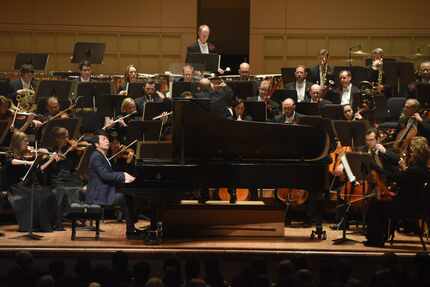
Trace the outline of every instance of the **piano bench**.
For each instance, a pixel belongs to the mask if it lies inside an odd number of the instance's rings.
[[[92,231],[95,231],[95,238],[97,241],[100,237],[100,221],[103,217],[103,208],[99,205],[92,205],[76,203],[73,203],[68,211],[67,217],[72,221],[72,225],[71,240],[76,240],[77,237],[76,234],[78,228],[77,223],[78,220],[88,220],[95,221],[95,229]]]

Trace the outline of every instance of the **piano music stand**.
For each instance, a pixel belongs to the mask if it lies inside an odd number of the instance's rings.
[[[82,42],[78,42],[74,44],[73,56],[71,60],[71,63],[80,63],[84,61],[87,61],[92,64],[102,64],[106,46],[106,44],[104,43],[96,43]]]
[[[48,59],[48,53],[18,53],[17,55],[16,53],[15,64],[15,70],[17,70],[21,69],[22,65],[27,64],[28,64],[32,65],[35,70],[37,70],[41,71],[45,70]]]
[[[349,181],[350,181],[354,187],[357,181],[362,181],[366,180],[370,171],[370,167],[372,159],[370,155],[366,153],[349,152],[345,154],[345,160],[341,162],[345,165],[344,166],[345,170],[350,168],[351,174],[347,171],[346,172]],[[365,187],[363,184],[363,198],[356,200],[352,201],[349,193],[349,197],[343,205],[345,209],[343,217],[337,225],[338,229],[342,226],[342,237],[337,239],[332,240],[334,245],[347,244],[355,244],[357,241],[346,237],[346,232],[348,225],[351,208],[352,204],[359,201],[365,200],[373,196],[373,194],[366,195]]]

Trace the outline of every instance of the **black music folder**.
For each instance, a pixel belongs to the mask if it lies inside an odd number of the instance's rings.
[[[115,117],[121,114],[121,106],[122,102],[126,97],[118,95],[97,94],[95,98],[95,104],[97,112],[98,113],[103,116]]]
[[[281,104],[285,99],[289,98],[293,99],[296,104],[297,102],[297,97],[298,99],[297,92],[296,90],[277,89],[279,90],[275,90],[272,96],[271,95],[271,99]]]
[[[84,82],[78,84],[77,92],[77,96],[79,99],[77,105],[77,109],[96,109],[96,97],[110,95],[111,93],[111,84],[108,82]]]
[[[248,114],[252,117],[253,121],[257,121],[264,122],[267,120],[267,113],[266,106],[265,102],[253,101],[245,101],[245,108],[246,114]]]
[[[217,73],[217,72],[219,68],[221,56],[218,54],[213,53],[207,54],[195,53],[191,53],[187,55],[187,59],[186,62],[193,66],[196,70],[204,71],[208,72]]]
[[[35,70],[45,70],[48,60],[48,54],[46,53],[18,53],[17,55],[16,53],[15,64],[15,69],[18,70],[25,64],[29,64],[32,65]]]
[[[104,43],[97,43],[81,42],[77,42],[74,47],[72,61],[71,59],[71,63],[80,63],[84,61],[87,61],[92,64],[102,64],[106,46],[106,44]]]
[[[39,85],[38,90],[37,98],[48,98],[54,95],[57,99],[62,100],[68,100],[70,97],[73,82],[72,81],[62,80],[42,80]]]
[[[49,148],[54,146],[55,137],[53,131],[54,128],[58,127],[62,127],[67,129],[71,138],[74,138],[77,134],[80,124],[80,119],[76,118],[66,118],[62,119],[56,119],[49,122],[43,127],[41,137],[41,146]]]
[[[128,87],[128,91],[127,96],[135,99],[140,97],[144,96],[144,90],[145,82],[137,82],[133,83],[129,83]]]
[[[175,81],[177,82],[173,82],[172,89],[172,98],[182,98],[182,94],[185,92],[191,92],[194,96],[194,94],[197,90],[198,84],[197,82],[191,82]]]
[[[343,105],[335,104],[327,104],[323,106],[322,106],[320,110],[321,116],[332,120],[340,120],[344,119],[343,112]]]
[[[161,113],[165,112],[169,112],[172,110],[172,106],[170,101],[164,101],[159,103],[153,102],[149,102],[145,103],[144,108],[143,114],[142,116],[143,120],[151,120],[155,117],[159,116]]]
[[[346,146],[359,147],[365,145],[365,134],[369,126],[368,121],[364,120],[353,121],[339,120],[334,120],[333,122],[334,128],[336,132],[338,140],[341,142],[342,146]]]
[[[429,109],[430,107],[430,84],[424,83],[418,83],[416,86],[416,97],[420,104],[422,108]]]
[[[248,81],[239,80],[236,80],[232,81],[226,81],[226,83],[232,90],[235,98],[245,100],[248,98],[257,96],[258,92],[258,84],[256,81],[252,80]]]
[[[301,103],[296,103],[296,111],[299,113],[306,115],[320,115],[319,104],[317,103],[311,103],[299,102]]]
[[[143,121],[139,120],[131,120],[128,124],[125,137],[126,139],[126,145],[134,141],[134,140],[143,141],[143,140],[148,141],[157,141],[160,135],[160,131],[162,127],[162,121],[158,120],[147,120]]]

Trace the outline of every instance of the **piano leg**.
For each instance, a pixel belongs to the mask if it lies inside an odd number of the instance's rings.
[[[310,191],[309,206],[310,215],[313,220],[314,220],[315,224],[315,230],[313,230],[310,236],[311,239],[325,240],[327,239],[326,232],[323,228],[322,221],[322,217],[324,204],[324,200],[323,193],[320,191]]]

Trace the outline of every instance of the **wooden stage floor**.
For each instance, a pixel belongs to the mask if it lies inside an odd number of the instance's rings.
[[[183,253],[214,254],[218,253],[229,254],[276,254],[280,255],[285,254],[337,255],[362,256],[380,255],[384,252],[391,251],[401,255],[408,256],[413,255],[422,249],[418,236],[409,236],[396,234],[395,242],[392,247],[387,243],[385,248],[375,248],[365,247],[362,243],[364,236],[349,232],[348,238],[357,240],[356,244],[334,245],[332,240],[341,237],[342,232],[331,230],[326,224],[327,240],[318,241],[310,239],[311,228],[286,227],[284,238],[197,238],[165,239],[161,245],[144,245],[142,240],[125,240],[125,224],[109,221],[105,221],[101,226],[102,231],[100,240],[88,239],[71,240],[71,231],[68,225],[65,231],[40,234],[43,238],[37,241],[31,241],[16,237],[24,234],[17,232],[17,225],[9,225],[1,226],[0,231],[6,234],[0,238],[0,254],[11,254],[19,250],[28,250],[39,253],[105,253],[120,250],[133,254],[174,254]],[[78,231],[78,236],[93,236],[95,232]],[[147,222],[141,221],[138,226],[143,226]]]

